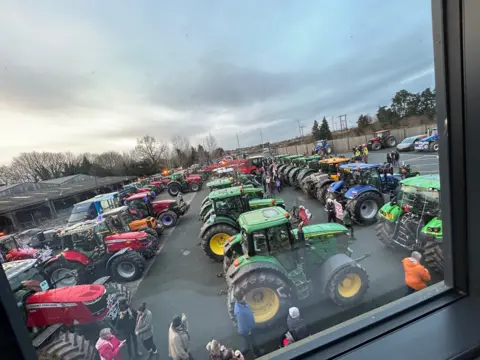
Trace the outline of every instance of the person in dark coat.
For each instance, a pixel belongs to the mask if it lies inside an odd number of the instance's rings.
[[[336,222],[336,215],[335,206],[332,199],[328,198],[327,201],[326,207],[328,218],[328,222]]]
[[[287,318],[287,327],[289,332],[295,341],[302,340],[310,335],[307,325],[303,318],[300,317],[300,310],[296,307],[291,307],[289,310],[289,314]]]
[[[132,357],[135,355],[141,358],[142,354],[138,349],[137,338],[135,334],[136,320],[138,314],[136,310],[130,307],[125,299],[121,299],[119,302],[119,315],[115,322],[115,327],[119,332],[120,337],[126,341],[127,348],[129,356]]]

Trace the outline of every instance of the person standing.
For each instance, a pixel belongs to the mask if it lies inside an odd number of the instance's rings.
[[[279,177],[277,177],[276,180],[276,184],[277,192],[280,193],[281,191],[281,182]]]
[[[426,282],[431,279],[429,271],[422,265],[420,263],[422,256],[419,252],[413,251],[410,257],[402,259],[402,263],[404,268],[405,278],[405,283],[407,287],[407,295],[423,289],[427,287]]]
[[[327,201],[326,208],[328,216],[328,222],[336,222],[335,206],[332,199],[328,197]]]
[[[190,353],[189,354],[190,336],[188,330],[188,325],[186,316],[183,313],[182,316],[175,316],[169,328],[168,338],[169,356],[174,360],[191,360],[193,359]]]
[[[255,357],[258,353],[253,334],[252,334],[255,328],[255,322],[253,313],[245,299],[244,293],[241,289],[237,289],[234,294],[235,301],[234,310],[234,315],[236,320],[237,326],[237,331],[239,335],[243,338],[244,342],[244,346],[240,353],[244,354],[244,355],[251,351],[252,351]]]
[[[298,341],[304,339],[310,335],[308,328],[303,318],[301,318],[299,309],[296,307],[291,307],[289,310],[289,314],[287,318],[287,326],[288,330],[292,337],[294,341]]]
[[[115,322],[115,327],[126,341],[128,353],[130,357],[137,356],[142,356],[142,353],[138,349],[137,338],[135,334],[136,321],[138,314],[136,310],[130,307],[125,299],[121,299],[119,302],[119,316]]]
[[[101,360],[121,360],[120,354],[120,350],[124,345],[126,340],[120,341],[117,337],[113,335],[110,328],[103,328],[99,334],[99,338],[96,343],[95,347],[99,354]]]
[[[364,163],[368,163],[368,155],[369,153],[368,148],[366,144],[363,144],[362,156],[362,160]]]
[[[351,238],[355,237],[354,236],[354,232],[352,216],[350,209],[346,206],[343,212],[343,224],[349,231]]]
[[[146,308],[146,303],[144,302],[139,308],[137,314],[137,318],[136,322],[135,333],[141,340],[144,346],[148,350],[149,354],[148,360],[157,355],[158,351],[153,341],[153,317],[151,311]]]

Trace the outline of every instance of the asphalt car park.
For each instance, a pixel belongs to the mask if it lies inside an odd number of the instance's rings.
[[[162,359],[168,357],[168,327],[173,316],[185,313],[188,319],[191,342],[191,351],[195,359],[208,359],[208,354],[204,346],[214,338],[224,345],[236,348],[240,346],[241,342],[227,312],[226,295],[221,294],[226,288],[225,280],[217,276],[222,270],[221,264],[215,263],[206,257],[199,245],[198,234],[202,224],[197,218],[202,200],[209,192],[205,189],[197,193],[184,194],[184,198],[191,206],[189,211],[174,228],[167,229],[162,236],[159,254],[149,265],[149,269],[141,281],[129,284],[130,288],[135,291],[133,306],[139,306],[144,300],[153,314],[155,327],[154,337]],[[339,308],[328,300],[311,297],[308,302],[299,304],[301,312],[311,325],[311,332],[318,332],[395,300],[405,295],[404,274],[401,261],[408,253],[398,250],[388,249],[376,239],[374,226],[354,228],[356,240],[352,248],[354,250],[353,259],[368,255],[360,264],[368,271],[370,287],[364,300],[359,306],[347,309]],[[312,223],[327,222],[326,214],[323,208],[317,200],[307,198],[301,191],[288,188],[279,193],[286,203],[287,210],[295,204],[307,207],[313,215]],[[422,173],[438,173],[437,154],[402,154],[400,159]],[[282,324],[257,334],[257,339],[268,352],[276,349],[285,330]],[[383,163],[386,159],[386,150],[369,154],[369,163]],[[163,193],[157,198],[170,198],[168,194]],[[431,283],[442,280],[434,276]]]

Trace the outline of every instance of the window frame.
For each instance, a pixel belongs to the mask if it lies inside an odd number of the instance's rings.
[[[477,172],[476,167],[465,167],[468,163],[476,164],[475,135],[480,133],[480,103],[476,98],[480,92],[479,74],[480,70],[480,50],[477,45],[480,34],[480,24],[475,17],[480,13],[480,0],[432,0],[437,112],[437,119],[449,119],[437,122],[440,139],[440,169],[442,193],[442,217],[449,220],[444,222],[444,257],[449,260],[445,264],[445,281],[341,324],[269,354],[267,358],[276,360],[318,358],[369,359],[384,358],[404,360],[406,353],[410,358],[439,359],[448,358],[465,359],[480,355],[480,325],[477,320],[480,316],[480,244],[475,235],[475,204],[480,202],[480,192],[467,190],[476,190]],[[1,340],[5,354],[20,354],[25,359],[36,359],[31,340],[18,312],[4,272],[0,270],[0,314],[5,313],[8,320],[0,324],[6,336]],[[13,337],[17,340],[8,342]]]

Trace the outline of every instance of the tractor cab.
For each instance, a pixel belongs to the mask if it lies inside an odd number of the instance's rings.
[[[135,194],[126,199],[126,204],[130,212],[136,220],[139,220],[148,217],[153,217],[154,215],[152,204],[149,198],[146,194]]]
[[[163,232],[163,226],[157,222],[155,218],[151,216],[144,218],[139,219],[135,219],[128,206],[121,206],[123,207],[116,208],[103,213],[103,218],[108,222],[110,227],[118,232],[140,231],[144,231],[154,236],[157,236]]]
[[[243,174],[247,174],[258,173],[263,166],[263,164],[264,156],[259,155],[261,156],[254,156],[248,157],[244,163],[243,164],[240,170]]]
[[[106,253],[106,247],[103,240],[106,235],[111,233],[109,226],[103,221],[96,228],[97,222],[96,220],[91,220],[73,226],[66,229],[61,233],[63,248],[65,250],[73,250],[85,254],[87,257],[95,259]]]
[[[32,249],[25,250],[27,249],[22,248],[17,241],[17,234],[11,234],[0,237],[0,250],[1,256],[3,261],[13,261],[27,259],[34,257],[34,256],[37,251],[38,250]]]

